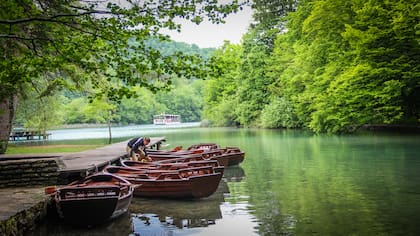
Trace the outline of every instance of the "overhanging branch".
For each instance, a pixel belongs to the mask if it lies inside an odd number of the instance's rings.
[[[111,14],[115,15],[116,14],[110,11],[109,11],[93,10],[95,11],[90,11],[74,14],[59,14],[47,17],[38,17],[21,19],[9,20],[0,19],[0,24],[5,24],[12,25],[25,23],[37,21],[42,22],[52,22],[56,19],[59,18],[78,17],[95,14]]]

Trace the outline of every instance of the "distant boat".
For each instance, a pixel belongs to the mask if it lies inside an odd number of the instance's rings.
[[[161,114],[159,115],[154,115],[153,118],[153,124],[158,125],[166,125],[177,124],[181,124],[181,119],[180,115],[168,114]]]

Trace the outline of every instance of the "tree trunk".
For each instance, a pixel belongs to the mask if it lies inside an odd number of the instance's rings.
[[[108,120],[108,126],[109,138],[108,143],[110,144],[112,143],[112,139],[111,126],[111,111],[107,112],[109,113]]]
[[[11,130],[12,130],[12,123],[16,109],[17,100],[17,96],[16,95],[12,95],[12,96],[1,99],[0,104],[0,154],[4,154],[6,152],[9,139]]]

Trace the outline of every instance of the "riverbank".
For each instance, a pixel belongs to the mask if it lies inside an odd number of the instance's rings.
[[[77,124],[68,124],[51,127],[50,130],[68,129],[72,129],[87,128],[101,128],[108,127],[108,124],[94,124],[84,123],[81,123]],[[117,124],[112,124],[111,127],[119,127],[123,125]]]
[[[31,154],[52,153],[61,153],[78,152],[93,149],[100,147],[105,145],[95,144],[60,144],[42,144],[41,142],[41,144],[26,146],[19,144],[20,145],[9,144],[6,154]]]
[[[382,132],[386,132],[401,133],[420,133],[420,126],[410,125],[366,125],[362,127],[359,129],[363,131]]]

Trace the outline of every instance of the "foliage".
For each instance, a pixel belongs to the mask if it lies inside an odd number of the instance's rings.
[[[256,120],[257,120],[264,105],[268,103],[269,95],[267,92],[267,86],[271,83],[266,76],[266,71],[265,69],[269,52],[265,45],[255,44],[252,43],[256,32],[252,32],[244,37],[244,45],[240,69],[241,72],[237,94],[239,103],[236,108],[237,120],[239,123],[245,126],[250,126],[255,125]]]
[[[41,96],[40,91],[44,90],[47,83],[43,80],[37,80],[37,84],[33,83],[32,86],[28,86],[25,88],[27,96],[26,99],[22,99],[17,108],[15,123],[21,125],[27,129],[32,130],[38,131],[45,135],[47,130],[52,127],[56,125],[61,124],[64,118],[57,108],[59,107],[61,103],[65,102],[65,98],[57,94],[49,96]]]
[[[203,117],[209,121],[212,125],[221,126],[230,126],[235,124],[236,117],[235,108],[238,102],[236,95],[239,81],[240,67],[242,48],[240,45],[235,45],[225,41],[225,44],[219,49],[214,52],[212,56],[213,64],[217,69],[217,70],[222,72],[222,75],[213,77],[206,82],[205,92],[203,96],[204,101],[203,110]]]
[[[34,124],[34,120],[39,120],[39,111],[47,110],[47,118],[44,123],[50,128],[56,125],[89,123],[92,124],[106,124],[109,118],[112,124],[151,124],[153,115],[164,113],[180,114],[183,122],[200,121],[202,105],[201,94],[202,86],[199,80],[188,81],[183,79],[176,79],[174,86],[171,91],[161,91],[155,94],[145,88],[137,87],[132,88],[137,95],[129,99],[124,97],[119,103],[113,103],[102,98],[90,99],[88,94],[78,93],[71,93],[67,91],[63,91],[50,97],[42,97],[42,104],[38,97],[29,98],[20,100],[15,121],[15,125],[23,125],[29,128],[35,128]]]
[[[117,112],[120,116],[119,122],[115,123],[128,124],[144,124],[151,123],[153,115],[157,113],[163,112],[165,110],[165,106],[163,104],[159,104],[156,100],[151,92],[143,88],[135,88],[138,95],[137,97],[129,99],[123,99],[119,105]]]
[[[352,132],[365,125],[374,124],[419,124],[420,120],[420,79],[419,13],[419,5],[411,0],[397,2],[387,1],[332,0],[298,1],[264,1],[255,0],[253,4],[255,21],[243,38],[239,72],[236,76],[237,103],[234,112],[217,110],[231,119],[243,126],[259,126],[272,128],[289,127],[309,128],[316,132],[329,132],[333,133]],[[217,93],[218,83],[214,80],[215,85],[210,83],[211,93],[204,106],[217,107],[226,105],[225,99],[221,93]],[[222,123],[228,124],[229,120]]]
[[[150,39],[146,41],[146,46],[151,47],[155,49],[157,49],[164,55],[172,55],[179,52],[190,55],[198,55],[202,58],[206,60],[208,60],[211,56],[215,49],[213,48],[201,48],[194,44],[188,44],[183,42],[169,41],[159,41],[159,39]]]
[[[213,125],[235,125],[252,126],[257,125],[261,112],[270,100],[269,86],[272,84],[275,77],[269,77],[268,65],[270,52],[271,54],[276,36],[283,30],[284,24],[282,17],[289,11],[295,10],[296,1],[254,1],[252,5],[254,9],[254,18],[255,22],[250,26],[248,33],[244,35],[242,44],[240,49],[233,50],[227,45],[220,51],[214,54],[213,59],[224,74],[220,76],[211,79],[208,85],[203,114],[206,119],[210,120]]]
[[[290,101],[288,101],[283,97],[281,98],[277,98],[273,99],[270,103],[265,106],[261,113],[260,122],[260,126],[267,128],[294,128],[299,127],[299,123],[291,105]]]
[[[107,15],[97,12],[103,17],[92,17],[82,5],[75,9],[72,1],[63,8],[51,7],[57,11],[49,14],[48,22],[32,19],[39,14],[47,14],[34,7],[23,13],[15,6],[34,6],[30,0],[19,2],[6,1],[1,3],[14,9],[8,13],[0,9],[0,15],[14,16],[0,21],[0,31],[6,33],[0,37],[0,44],[5,60],[0,62],[0,76],[4,91],[19,90],[25,83],[49,73],[50,77],[48,89],[67,87],[73,89],[85,86],[87,80],[95,88],[93,93],[111,101],[118,100],[123,96],[134,97],[133,101],[123,100],[118,106],[118,116],[112,118],[114,122],[129,123],[144,123],[152,114],[161,112],[180,113],[185,121],[209,120],[212,125],[229,126],[234,125],[276,128],[285,127],[309,128],[313,131],[337,133],[352,132],[365,125],[374,124],[420,124],[420,75],[419,4],[413,0],[400,1],[312,0],[253,1],[254,19],[240,45],[226,44],[215,51],[209,59],[206,51],[200,58],[188,52],[197,52],[194,45],[180,53],[176,48],[184,48],[182,44],[173,45],[169,44],[160,49],[156,45],[157,40],[166,38],[157,31],[162,28],[177,30],[178,26],[173,21],[173,17],[184,16],[193,21],[199,21],[206,15],[218,22],[223,13],[235,12],[239,4],[228,5],[220,9],[211,1],[196,5],[194,1],[185,1],[183,5],[175,1],[160,1],[160,6],[148,1],[133,11],[136,6],[125,8],[110,4]],[[148,88],[154,92],[174,88],[171,92],[160,92],[155,94],[130,87],[137,85]],[[76,13],[74,25],[66,18],[57,13]],[[188,81],[184,78],[207,78],[206,82]],[[42,27],[30,35],[27,27]],[[64,34],[70,27],[76,27],[75,32]],[[139,16],[138,9],[147,10]],[[30,17],[28,22],[21,22],[26,17]],[[44,41],[45,36],[54,41]],[[115,36],[116,40],[110,40],[109,36]],[[60,53],[68,56],[56,57]],[[98,10],[93,6],[92,11]]]
[[[300,100],[296,102],[302,114],[307,114],[306,125],[316,132],[346,132],[353,131],[364,124],[389,124],[402,121],[403,117],[419,116],[418,112],[412,105],[419,97],[412,92],[418,90],[419,67],[415,62],[419,60],[420,46],[415,40],[415,28],[409,24],[415,22],[415,17],[412,12],[415,8],[414,2],[396,3],[376,1],[371,1],[364,3],[357,1],[343,1],[332,0],[314,2],[312,12],[303,22],[302,30],[308,34],[296,40],[306,49],[302,51],[297,51],[297,58],[301,54],[306,58],[304,62],[309,63],[309,71],[310,79],[305,82],[305,88],[300,95],[313,102],[299,105]],[[409,13],[402,18],[403,11]]]
[[[199,121],[201,117],[203,82],[195,79],[190,81],[185,79],[175,78],[169,87],[171,91],[162,90],[154,94],[150,90],[137,86],[131,88],[131,92],[136,96],[121,99],[118,103],[109,100],[107,92],[112,85],[118,86],[118,81],[112,81],[108,82],[105,78],[96,78],[97,83],[95,86],[91,83],[86,83],[83,87],[83,92],[76,91],[75,89],[66,89],[68,85],[61,92],[53,92],[48,96],[39,94],[35,95],[30,94],[26,97],[22,97],[19,101],[19,107],[15,121],[15,125],[23,125],[29,128],[35,128],[32,121],[35,117],[31,115],[31,110],[42,110],[39,99],[43,99],[43,104],[48,105],[49,114],[52,119],[46,121],[49,127],[65,124],[78,124],[83,123],[98,124],[102,124],[106,123],[110,120],[113,124],[147,124],[151,123],[153,115],[163,113],[181,114],[183,122]],[[172,42],[161,43],[152,40],[153,44],[149,44],[165,54],[170,54],[171,50],[181,50],[185,53],[191,53],[204,54],[215,51],[214,49],[192,50],[188,50],[195,47],[184,43]],[[44,87],[38,89],[38,92],[46,91],[47,82],[44,82]],[[54,103],[46,104],[46,99],[50,97]],[[102,97],[94,97],[97,92],[102,93]]]
[[[221,23],[226,15],[232,12],[236,12],[240,6],[237,1],[227,4],[220,4],[215,1],[180,1],[170,0],[148,1],[127,1],[123,3],[115,3],[111,1],[84,1],[78,0],[64,1],[48,0],[34,1],[30,0],[20,1],[1,1],[0,8],[0,52],[4,59],[0,65],[0,79],[2,86],[7,87],[8,93],[14,94],[18,91],[21,84],[32,80],[47,72],[56,75],[51,84],[61,85],[64,78],[68,78],[81,85],[88,79],[93,80],[101,74],[110,81],[117,80],[122,82],[107,91],[109,100],[117,100],[127,95],[131,96],[129,86],[140,85],[155,91],[167,85],[169,75],[184,76],[188,78],[195,77],[201,77],[208,73],[202,60],[195,55],[187,55],[179,52],[169,55],[164,55],[154,48],[146,46],[146,39],[155,38],[163,41],[169,38],[161,33],[161,29],[180,30],[181,26],[175,23],[174,18],[186,18],[198,24],[205,18],[215,23]],[[77,66],[85,72],[77,77],[69,76]],[[1,94],[3,99],[8,94]],[[108,70],[111,64],[113,70]],[[103,95],[98,91],[99,96]]]
[[[164,104],[167,109],[163,111],[164,113],[175,114],[180,114],[183,122],[195,122],[200,121],[201,116],[202,104],[202,98],[200,95],[200,91],[193,86],[189,86],[187,81],[184,81],[176,87],[170,91],[165,93],[159,93],[156,95],[156,99],[160,104]],[[191,82],[195,83],[196,81]]]
[[[169,87],[173,77],[202,78],[212,73],[205,60],[198,55],[185,54],[179,51],[164,55],[157,49],[146,45],[148,39],[169,40],[169,37],[161,32],[174,30],[181,31],[181,25],[176,23],[176,18],[183,18],[197,24],[207,19],[213,23],[224,23],[223,19],[230,13],[237,12],[243,4],[235,0],[226,4],[211,0],[160,0],[144,1],[128,0],[124,1],[58,0],[5,0],[0,2],[0,71],[0,103],[13,109],[0,111],[0,154],[5,152],[14,114],[14,106],[17,95],[26,93],[24,87],[45,76],[49,78],[49,84],[41,94],[46,97],[63,88],[84,90],[86,85],[94,87],[90,100],[102,101],[111,106],[104,109],[108,111],[106,120],[113,119],[115,109],[114,105],[123,98],[136,96],[133,86],[145,87],[154,92]]]

